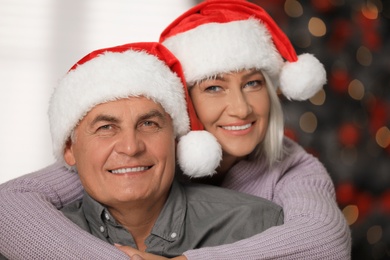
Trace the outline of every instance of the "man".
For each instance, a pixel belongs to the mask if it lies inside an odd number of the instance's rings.
[[[167,257],[174,257],[189,249],[229,243],[254,235],[272,226],[281,224],[283,215],[280,207],[266,200],[215,187],[195,184],[187,185],[181,184],[175,180],[176,148],[176,138],[185,135],[189,130],[189,121],[185,99],[184,82],[180,65],[171,53],[158,43],[135,43],[96,51],[89,54],[73,66],[54,91],[49,105],[49,118],[55,157],[68,167],[76,170],[85,191],[82,199],[63,208],[62,212],[81,228],[104,241],[114,244],[128,245],[140,250]]]

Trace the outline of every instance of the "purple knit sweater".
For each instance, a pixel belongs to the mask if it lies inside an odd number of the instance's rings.
[[[334,186],[326,170],[318,160],[305,152],[300,146],[290,140],[286,140],[285,144],[291,152],[283,162],[266,171],[261,162],[241,161],[230,170],[222,185],[227,188],[270,199],[283,207],[285,216],[285,225],[273,227],[258,235],[229,245],[191,250],[184,253],[189,260],[202,259],[302,259],[350,259],[351,241],[349,228],[335,201]],[[10,259],[128,259],[128,257],[111,245],[96,238],[82,230],[56,210],[82,196],[82,188],[77,175],[68,171],[56,163],[43,170],[23,176],[0,185],[0,220],[2,224],[0,231],[0,252]]]

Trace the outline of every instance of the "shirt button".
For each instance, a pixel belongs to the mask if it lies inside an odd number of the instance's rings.
[[[110,218],[107,212],[105,214],[105,219],[107,220],[111,219]]]
[[[100,226],[100,232],[102,232],[102,234],[105,230],[106,229],[102,226]]]
[[[174,231],[171,235],[171,238],[175,238],[177,235]]]

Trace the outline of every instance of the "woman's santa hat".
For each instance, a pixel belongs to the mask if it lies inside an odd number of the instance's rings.
[[[75,64],[64,77],[52,94],[48,110],[54,155],[57,159],[65,163],[63,157],[65,145],[73,130],[86,114],[96,105],[132,96],[144,96],[162,105],[164,109],[172,118],[175,134],[179,138],[189,132],[190,127],[194,130],[201,130],[201,125],[197,120],[192,104],[189,100],[188,93],[180,64],[173,54],[159,43],[133,43],[120,46],[97,50],[87,55]],[[187,158],[186,153],[192,154],[195,150],[201,156],[197,162],[188,162],[184,159],[179,160],[179,164],[186,174],[192,177],[196,177],[213,174],[219,164],[222,154],[220,146],[212,135],[205,131],[196,131],[196,135],[200,135],[196,139],[201,141],[190,144],[194,146],[176,152],[179,158]]]
[[[160,40],[181,62],[186,80],[190,84],[217,74],[255,68],[265,71],[270,77],[275,87],[279,86],[282,92],[288,99],[305,100],[311,97],[319,91],[326,82],[326,74],[323,66],[312,54],[304,54],[297,57],[295,50],[288,38],[269,15],[261,7],[243,0],[206,0],[189,10],[179,17],[165,29],[161,35]]]

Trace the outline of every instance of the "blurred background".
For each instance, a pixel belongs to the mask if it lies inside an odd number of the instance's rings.
[[[324,64],[328,74],[328,82],[324,89],[313,98],[304,102],[291,102],[282,98],[286,119],[286,134],[300,143],[309,152],[318,157],[325,165],[334,181],[339,205],[351,227],[353,239],[352,259],[390,259],[390,0],[309,0],[305,1],[289,0],[252,0],[268,11],[290,38],[298,53],[311,52]],[[62,1],[40,0],[0,0],[0,123],[0,162],[1,168],[0,183],[29,172],[37,170],[53,162],[47,112],[49,96],[56,83],[77,60],[94,49],[138,41],[156,41],[162,29],[181,13],[200,1],[190,0],[146,0],[140,1],[72,0]]]
[[[328,84],[314,98],[304,102],[293,102],[283,99],[283,104],[286,120],[286,134],[294,139],[323,162],[334,180],[338,202],[351,227],[353,240],[352,259],[390,259],[390,1],[364,0],[312,0],[308,1],[286,0],[254,0],[254,2],[265,8],[278,23],[289,37],[298,53],[311,52],[324,64],[328,77]]]

